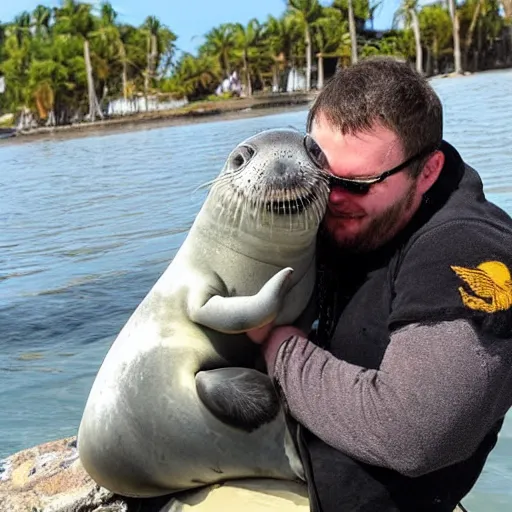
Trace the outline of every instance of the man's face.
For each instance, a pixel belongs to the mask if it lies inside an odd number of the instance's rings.
[[[395,236],[409,221],[420,205],[422,195],[418,189],[416,180],[412,178],[406,169],[391,176],[382,182],[373,185],[365,195],[355,194],[337,186],[331,190],[326,214],[324,218],[324,226],[340,248],[348,249],[357,252],[372,250],[381,246]],[[380,125],[375,125],[371,131],[352,135],[343,135],[319,114],[315,119],[311,131],[311,135],[322,149],[328,162],[328,171],[337,176],[345,178],[365,178],[374,177],[402,163],[406,158],[399,138],[394,132]]]

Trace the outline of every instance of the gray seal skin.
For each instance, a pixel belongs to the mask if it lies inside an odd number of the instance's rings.
[[[329,191],[325,173],[315,165],[305,147],[304,136],[298,131],[283,129],[262,132],[244,141],[232,151],[211,189],[186,238],[173,260],[124,326],[103,361],[88,397],[78,434],[78,449],[83,466],[98,484],[120,495],[145,497],[162,495],[231,479],[262,477],[295,480],[303,478],[302,467],[294,442],[294,436],[269,377],[256,369],[261,350],[243,333],[275,319],[277,325],[298,323],[311,297],[315,278],[315,243],[318,227],[325,210]]]

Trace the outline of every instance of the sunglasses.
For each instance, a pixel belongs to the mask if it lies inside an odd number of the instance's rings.
[[[368,193],[372,186],[385,180],[389,177],[404,170],[413,163],[425,157],[436,150],[438,146],[425,148],[397,166],[376,176],[360,179],[342,178],[329,173],[329,184],[331,189],[335,187],[340,187],[349,192],[355,194],[363,195]],[[317,166],[323,169],[327,168],[327,161],[323,152],[314,139],[307,135],[304,142],[308,153]]]

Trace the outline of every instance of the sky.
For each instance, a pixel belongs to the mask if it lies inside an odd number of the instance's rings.
[[[279,16],[284,12],[286,0],[150,0],[110,0],[118,15],[119,21],[139,26],[148,15],[154,15],[165,25],[171,29],[178,37],[176,44],[179,50],[195,53],[195,51],[202,41],[202,36],[212,28],[226,22],[239,22],[246,24],[250,19],[256,18],[263,22],[269,14]],[[0,22],[4,23],[10,21],[24,10],[31,11],[39,4],[50,6],[60,6],[60,0],[0,0]],[[377,10],[373,28],[377,30],[390,28],[394,12],[398,7],[400,0],[383,0],[381,7]],[[320,0],[322,4],[331,3],[324,0]],[[96,0],[90,3],[99,4]]]

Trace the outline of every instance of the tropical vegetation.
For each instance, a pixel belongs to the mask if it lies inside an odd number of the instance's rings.
[[[361,58],[373,55],[392,55],[408,61],[425,75],[449,72],[477,71],[512,64],[512,0],[447,0],[420,6],[418,0],[401,0],[392,29],[382,32],[373,31],[373,20],[376,12],[386,0],[334,0],[327,4],[318,0],[285,0],[281,17],[268,16],[265,20],[252,19],[247,24],[227,23],[213,28],[206,34],[195,55],[178,51],[178,34],[151,15],[139,27],[123,23],[110,3],[104,2],[98,7],[75,0],[63,0],[58,9],[40,5],[31,12],[22,12],[11,21],[0,24],[0,112],[30,112],[38,124],[66,124],[74,121],[102,119],[107,115],[107,104],[114,99],[142,99],[148,109],[148,98],[186,98],[191,101],[212,96],[221,82],[235,72],[240,76],[244,96],[285,90],[290,69],[302,72],[304,89],[320,88],[337,67],[348,66]]]

